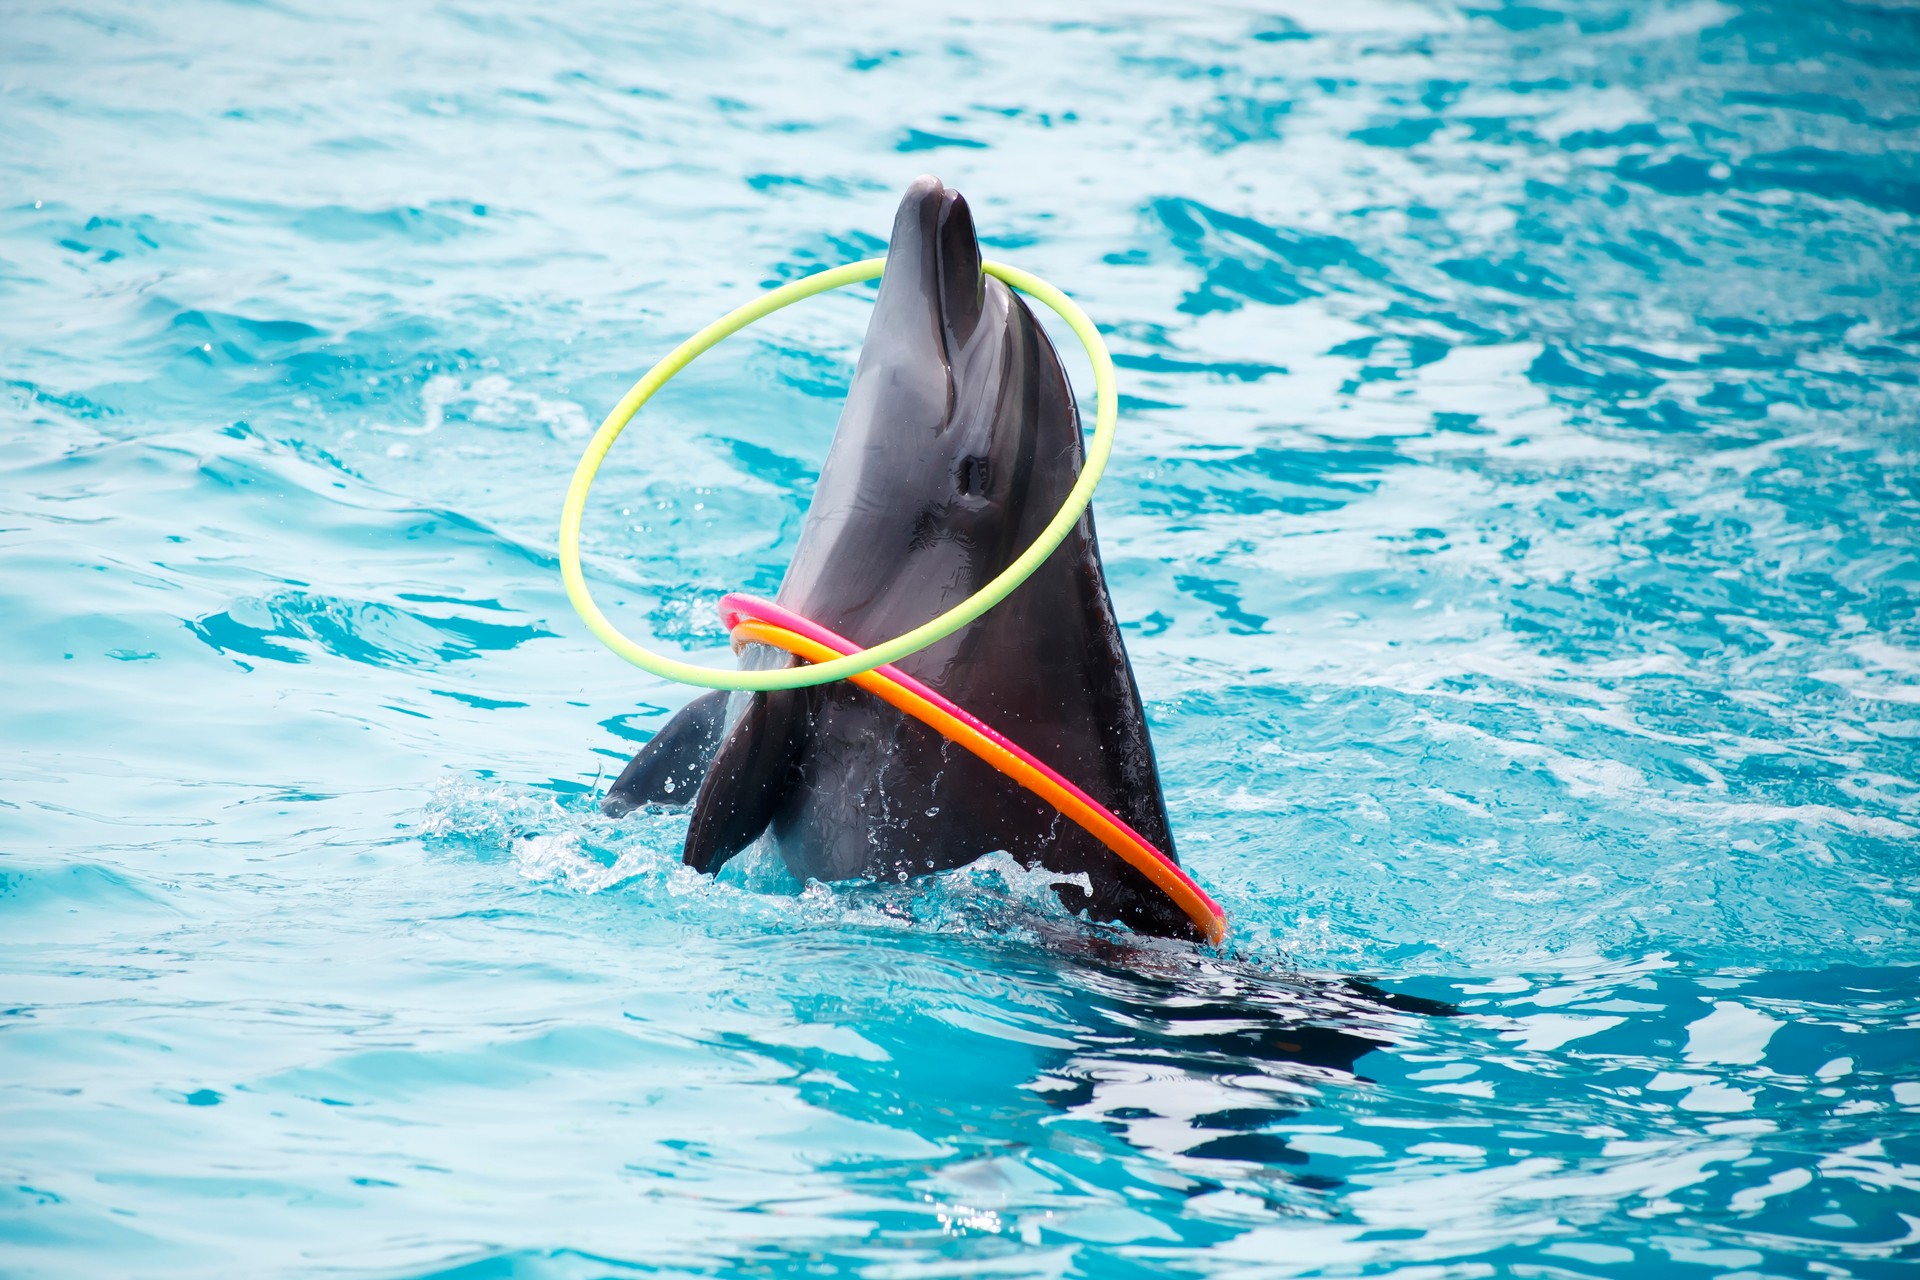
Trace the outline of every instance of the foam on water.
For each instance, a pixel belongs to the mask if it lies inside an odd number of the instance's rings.
[[[1920,19],[1905,5],[1691,1],[1027,7],[240,4],[102,2],[0,19],[0,1273],[105,1275],[1900,1275],[1920,1245],[1920,626],[1920,469],[1912,406],[1920,375]],[[1180,852],[1235,922],[1219,954],[1094,929],[1007,858],[908,884],[803,885],[760,849],[708,880],[678,864],[679,816],[600,817],[594,793],[686,697],[600,652],[569,612],[553,555],[559,501],[584,434],[651,358],[760,287],[878,251],[900,188],[928,168],[969,194],[989,251],[1060,283],[1108,330],[1123,384],[1121,438],[1097,507],[1112,588],[1147,702]],[[777,588],[858,349],[869,295],[853,290],[771,318],[682,375],[613,453],[584,528],[589,575],[623,627],[724,663],[717,595]]]

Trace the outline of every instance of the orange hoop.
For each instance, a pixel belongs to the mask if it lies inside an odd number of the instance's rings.
[[[926,686],[889,664],[849,676],[850,681],[951,740],[1060,811],[1153,883],[1180,907],[1208,943],[1217,945],[1226,935],[1224,911],[1178,864],[1099,802],[996,731]],[[771,645],[817,665],[857,651],[855,644],[775,604],[733,593],[722,600],[721,611],[736,648],[749,642]]]

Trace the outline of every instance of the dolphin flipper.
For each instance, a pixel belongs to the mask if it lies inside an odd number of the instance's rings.
[[[683,806],[692,803],[709,764],[726,730],[727,692],[715,690],[694,700],[674,716],[630,761],[602,801],[601,810],[609,816],[619,817],[644,804]]]
[[[793,785],[798,757],[810,723],[809,690],[754,694],[714,755],[696,799],[683,850],[683,862],[699,871],[711,874],[762,834]]]

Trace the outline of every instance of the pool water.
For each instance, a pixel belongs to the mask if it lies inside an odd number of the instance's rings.
[[[1889,3],[1450,3],[762,6],[28,3],[0,16],[0,1272],[10,1276],[1898,1276],[1920,1255],[1920,234],[1920,10]],[[705,881],[677,866],[682,817],[600,818],[594,794],[688,696],[599,650],[566,606],[554,557],[559,499],[585,436],[638,372],[686,333],[767,285],[879,250],[900,189],[927,170],[968,193],[990,252],[1060,283],[1107,329],[1122,375],[1122,435],[1097,507],[1111,586],[1146,699],[1181,855],[1234,922],[1223,953],[1131,942],[1064,916],[1039,876],[1000,860],[907,886],[801,886],[760,853]],[[613,453],[586,521],[587,572],[622,625],[708,662],[726,660],[715,597],[778,586],[860,342],[868,298],[855,290],[772,318],[678,379]]]

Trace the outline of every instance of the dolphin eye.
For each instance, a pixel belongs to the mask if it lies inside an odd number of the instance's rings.
[[[961,461],[958,471],[958,486],[960,494],[968,496],[979,496],[984,494],[988,487],[990,478],[989,460],[982,456],[970,456]]]

